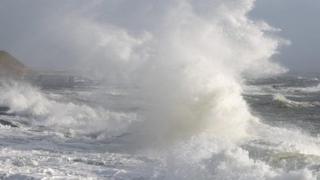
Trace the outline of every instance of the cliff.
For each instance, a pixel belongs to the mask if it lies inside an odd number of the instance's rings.
[[[0,51],[0,77],[13,77],[17,78],[22,77],[29,71],[27,67],[14,57],[7,52],[5,51]]]

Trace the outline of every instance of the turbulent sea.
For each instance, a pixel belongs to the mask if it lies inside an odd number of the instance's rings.
[[[250,13],[255,6],[255,0],[111,0],[106,1],[96,0],[89,1],[69,0],[68,3],[60,1],[32,1],[21,4],[22,11],[33,23],[26,23],[25,19],[12,23],[16,14],[10,15],[9,24],[31,24],[31,28],[19,28],[13,25],[9,32],[22,32],[9,43],[8,51],[12,51],[36,67],[69,69],[76,77],[63,81],[63,72],[54,75],[44,72],[29,83],[5,80],[0,81],[0,179],[52,179],[173,180],[314,180],[320,177],[320,148],[319,129],[320,87],[319,74],[296,75],[292,74],[278,75],[286,72],[286,68],[277,63],[275,56],[281,52],[281,47],[291,43],[279,37],[279,30],[260,19],[251,18]]]
[[[162,134],[157,132],[165,128],[160,123],[149,129],[150,124],[143,121],[141,115],[147,108],[142,97],[132,95],[139,91],[139,87],[114,84],[85,83],[72,87],[49,87],[32,85],[20,82],[2,81],[0,89],[1,94],[0,99],[0,179],[7,179],[147,179],[278,179],[299,180],[320,178],[320,141],[319,137],[320,97],[319,75],[312,74],[307,76],[285,75],[262,79],[248,80],[242,94],[255,118],[246,125],[247,134],[239,140],[230,140],[228,135],[221,135],[217,132],[223,131],[238,136],[240,132],[232,125],[218,131],[204,132],[185,130],[171,122],[170,126],[175,127],[174,132]]]

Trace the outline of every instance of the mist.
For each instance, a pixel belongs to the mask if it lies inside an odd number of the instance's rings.
[[[121,6],[121,11],[115,10],[121,3],[114,1],[103,2],[97,1],[85,2],[87,1],[68,1],[63,3],[55,2],[46,2],[34,0],[28,2],[16,0],[2,0],[0,10],[0,20],[1,24],[0,35],[0,49],[8,51],[21,60],[30,66],[40,68],[69,69],[83,69],[76,66],[80,59],[91,58],[99,59],[104,58],[105,54],[94,44],[100,38],[98,34],[104,31],[98,24],[103,24],[107,22],[130,29],[130,33],[141,33],[142,28],[146,31],[153,29],[157,26],[149,22],[154,20],[159,22],[164,21],[156,15],[166,8],[166,3],[160,2],[156,3],[157,8],[148,7],[149,9],[143,8],[140,1],[123,6]],[[275,1],[260,0],[255,3],[254,8],[250,15],[253,19],[264,20],[273,26],[282,30],[277,34],[291,42],[289,46],[283,46],[275,58],[279,62],[293,71],[316,71],[320,68],[319,57],[319,37],[318,33],[320,26],[315,21],[307,20],[319,16],[319,10],[320,6],[319,2],[310,0],[304,1],[287,1],[289,0]],[[87,23],[93,23],[91,29],[80,23],[80,20],[74,20],[78,18],[86,19]],[[154,12],[146,17],[144,16],[151,8]],[[133,21],[128,17],[134,17],[140,21]],[[82,41],[81,45],[74,41]],[[130,8],[136,9],[137,11],[128,10]],[[76,37],[75,33],[82,34]],[[86,32],[78,32],[81,30]],[[69,34],[73,34],[72,38]]]
[[[256,77],[285,72],[285,68],[281,67],[273,58],[284,43],[282,39],[271,35],[275,30],[266,23],[261,21],[257,22],[250,20],[247,16],[254,6],[254,0],[239,1],[231,0],[225,2],[202,0],[185,1],[173,0],[158,1],[138,0],[133,3],[129,0],[122,1],[70,1],[66,4],[59,2],[46,3],[38,1],[30,3],[25,2],[17,8],[15,1],[5,1],[6,9],[1,17],[6,25],[8,31],[1,34],[12,34],[10,22],[17,26],[14,41],[8,40],[8,50],[31,66],[56,68],[77,71],[108,83],[130,83],[141,88],[134,96],[143,98],[147,110],[141,116],[147,133],[166,139],[162,136],[197,132],[205,130],[224,136],[231,136],[226,130],[220,132],[219,128],[239,131],[238,138],[246,134],[246,124],[253,119],[248,107],[242,96],[242,83],[244,74]],[[14,20],[7,15],[15,16]],[[17,10],[18,14],[11,14]]]

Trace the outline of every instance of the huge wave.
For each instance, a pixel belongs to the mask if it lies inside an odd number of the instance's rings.
[[[242,75],[248,75],[259,76],[281,72],[285,70],[272,61],[272,57],[277,51],[282,40],[266,34],[274,29],[265,23],[249,20],[248,15],[254,4],[254,0],[236,0],[224,1],[192,0],[156,1],[140,0],[133,2],[125,0],[121,1],[72,3],[68,6],[62,6],[59,14],[51,15],[50,8],[44,24],[39,24],[48,26],[47,21],[51,22],[49,26],[55,30],[41,29],[41,36],[48,35],[47,43],[60,43],[65,49],[66,55],[73,67],[88,75],[108,83],[116,83],[133,84],[140,89],[133,96],[143,99],[145,111],[140,114],[140,118],[145,122],[142,129],[158,138],[169,139],[178,136],[206,131],[226,138],[238,138],[246,135],[247,123],[254,118],[242,96]],[[59,4],[53,3],[53,7]]]
[[[72,44],[76,52],[85,52],[77,55],[80,59],[82,67],[88,67],[90,71],[95,70],[94,76],[112,82],[127,81],[138,86],[141,90],[135,95],[144,99],[147,110],[141,115],[147,125],[146,129],[161,137],[170,134],[179,134],[191,131],[211,131],[215,134],[231,137],[236,130],[239,134],[234,137],[240,137],[246,134],[246,124],[252,117],[246,104],[241,95],[242,91],[242,74],[250,74],[256,76],[284,71],[278,65],[272,62],[271,58],[276,52],[281,41],[266,34],[265,31],[273,31],[266,23],[251,21],[247,14],[253,7],[254,0],[240,1],[236,0],[228,1],[156,1],[150,1],[140,0],[133,3],[131,1],[111,2],[101,2],[97,4],[92,4],[83,11],[73,13],[60,22],[58,27],[68,30],[67,44]],[[105,11],[100,11],[93,17],[86,16],[100,7],[107,7]],[[61,33],[56,35],[61,38]]]
[[[39,120],[45,119],[44,125],[70,129],[81,134],[104,131],[112,133],[116,130],[138,132],[143,135],[137,139],[139,144],[153,144],[169,147],[164,147],[166,153],[159,155],[168,169],[164,176],[168,179],[186,178],[193,179],[286,179],[313,179],[310,171],[302,169],[274,169],[262,160],[252,160],[247,150],[239,145],[246,140],[258,140],[262,147],[264,143],[279,144],[279,149],[273,147],[278,152],[295,152],[303,154],[308,151],[303,145],[314,148],[305,154],[318,155],[318,141],[301,133],[264,125],[250,111],[249,107],[242,96],[243,86],[243,76],[264,76],[286,71],[272,60],[283,40],[270,35],[274,29],[265,23],[251,20],[247,15],[254,6],[254,0],[135,0],[111,0],[109,1],[86,1],[76,5],[72,3],[60,9],[60,13],[48,16],[46,20],[50,21],[50,28],[42,29],[41,36],[48,35],[47,42],[61,44],[70,59],[68,63],[85,75],[103,82],[105,87],[109,84],[126,84],[126,87],[137,88],[129,94],[143,102],[139,104],[141,110],[136,112],[136,116],[111,112],[103,108],[92,107],[88,105],[60,102],[44,96],[41,91],[26,85],[20,86],[16,84],[5,85],[0,102],[9,106],[14,113],[25,113]],[[289,135],[298,137],[299,142],[290,140]],[[275,131],[280,138],[274,138]],[[109,103],[107,98],[103,103]]]

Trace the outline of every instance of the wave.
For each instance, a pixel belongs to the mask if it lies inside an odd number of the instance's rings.
[[[8,113],[23,117],[28,117],[28,124],[35,126],[43,126],[57,130],[69,136],[84,135],[103,131],[102,136],[106,134],[110,136],[120,134],[126,129],[126,123],[134,120],[134,116],[132,114],[128,114],[113,112],[106,110],[101,107],[91,107],[85,104],[75,104],[77,103],[58,101],[53,99],[48,95],[44,94],[41,90],[25,82],[7,81],[0,81],[0,106],[9,107]],[[117,129],[111,128],[113,127],[117,127]]]
[[[227,0],[223,1],[201,0],[138,0],[134,2],[130,0],[112,1],[86,1],[82,8],[61,10],[56,16],[50,16],[50,24],[46,24],[45,29],[51,29],[48,38],[54,42],[58,41],[70,50],[74,67],[78,65],[83,72],[107,84],[128,84],[129,92],[132,84],[139,89],[130,93],[134,100],[141,101],[137,111],[133,113],[123,112],[114,112],[104,107],[110,103],[110,99],[98,96],[102,99],[94,106],[84,103],[77,103],[63,99],[54,99],[37,88],[25,83],[11,82],[2,83],[0,90],[0,106],[8,106],[11,112],[21,116],[26,116],[33,126],[43,125],[72,137],[97,133],[103,138],[131,132],[142,134],[135,140],[132,134],[126,137],[141,150],[143,156],[150,149],[152,158],[159,159],[159,171],[154,174],[162,174],[152,179],[271,179],[314,179],[312,172],[306,166],[296,169],[275,168],[265,160],[254,159],[248,150],[241,146],[254,141],[270,143],[273,150],[287,152],[297,151],[302,154],[319,154],[319,143],[317,139],[283,128],[276,128],[265,125],[252,114],[249,106],[242,96],[244,88],[243,76],[263,76],[284,72],[283,68],[270,60],[283,41],[267,34],[273,29],[266,24],[249,19],[248,14],[254,5],[255,0]],[[275,95],[274,100],[289,107],[309,107],[309,104],[292,101],[281,95]],[[98,161],[77,160],[73,167],[77,167],[79,162],[104,166],[105,164]],[[130,179],[124,170],[113,174],[121,179]],[[135,163],[133,170],[141,164]],[[52,33],[51,28],[60,30]],[[260,143],[253,143],[256,148]],[[156,145],[155,150],[151,145]],[[116,149],[121,152],[122,148]],[[102,12],[101,7],[105,8]]]
[[[55,61],[70,65],[78,69],[87,76],[103,81],[107,84],[116,83],[133,84],[139,88],[139,92],[133,93],[132,96],[143,99],[146,111],[140,112],[139,116],[145,123],[142,129],[152,136],[157,136],[165,140],[186,134],[190,135],[206,131],[226,137],[235,138],[246,137],[246,125],[254,119],[248,106],[242,96],[243,86],[243,74],[256,77],[284,72],[284,68],[271,60],[278,47],[283,44],[283,40],[267,34],[273,30],[267,23],[254,21],[249,18],[248,14],[254,6],[254,0],[237,0],[219,1],[197,0],[167,0],[161,1],[139,0],[134,4],[129,0],[117,1],[82,2],[78,4],[72,3],[68,6],[63,6],[58,16],[49,16],[50,25],[46,24],[42,27],[40,22],[41,37],[48,37],[47,42],[55,44],[64,45],[67,59],[56,58]],[[52,3],[53,7],[59,7],[60,3]],[[49,7],[47,11],[56,12]],[[123,13],[123,9],[128,9],[127,13]],[[40,105],[38,111],[44,111]],[[50,53],[44,49],[43,54]],[[234,135],[235,130],[240,133]]]
[[[291,108],[307,108],[314,107],[318,105],[317,103],[307,102],[300,102],[291,100],[285,97],[284,95],[280,94],[276,94],[273,96],[273,100],[279,104],[281,106]]]
[[[319,84],[315,86],[304,87],[296,88],[291,88],[288,90],[295,92],[311,93],[315,93],[320,92],[320,84]]]

